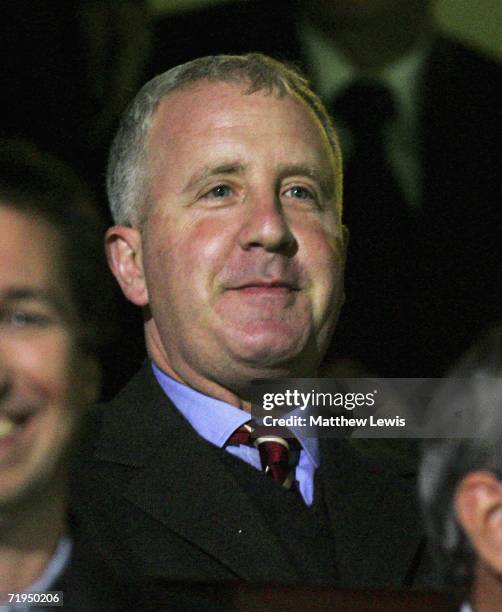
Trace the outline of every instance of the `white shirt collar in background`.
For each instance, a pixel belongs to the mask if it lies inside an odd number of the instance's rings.
[[[327,104],[342,93],[345,88],[358,79],[366,77],[375,80],[388,87],[393,96],[397,110],[395,119],[388,126],[386,153],[405,197],[411,206],[416,207],[420,205],[421,198],[420,187],[421,177],[419,121],[420,100],[423,83],[423,73],[432,45],[431,36],[424,37],[403,57],[379,71],[366,72],[358,71],[336,47],[326,34],[317,28],[309,21],[303,20],[298,23],[299,35],[315,89]],[[346,126],[338,125],[345,156],[350,158],[352,150],[352,142]]]

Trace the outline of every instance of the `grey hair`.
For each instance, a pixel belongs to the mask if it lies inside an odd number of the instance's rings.
[[[435,420],[429,433],[434,436],[424,442],[419,478],[419,493],[431,548],[437,562],[442,584],[437,586],[454,586],[467,588],[472,580],[473,565],[475,553],[456,516],[454,504],[456,490],[459,484],[468,473],[478,470],[489,470],[502,481],[502,328],[497,328],[484,338],[453,372],[455,379],[446,382],[441,390],[433,412]],[[454,382],[465,377],[462,397],[454,391]],[[468,413],[469,432],[466,438],[465,421],[458,416],[463,410]]]
[[[107,189],[111,212],[115,223],[121,225],[132,225],[138,223],[149,193],[149,169],[147,151],[147,137],[156,110],[161,100],[174,91],[197,81],[226,82],[246,85],[245,95],[263,90],[280,98],[287,95],[298,97],[312,110],[324,129],[333,153],[336,183],[336,199],[341,215],[341,156],[339,144],[332,122],[321,100],[311,89],[308,82],[297,69],[257,52],[244,55],[218,55],[199,58],[171,69],[157,76],[145,84],[125,111],[110,151],[107,175]]]

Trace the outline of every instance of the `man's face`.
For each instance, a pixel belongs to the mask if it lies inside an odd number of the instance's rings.
[[[62,280],[60,239],[54,229],[7,206],[0,205],[0,510],[27,498],[33,493],[46,490],[54,478],[64,451],[68,446],[78,413],[78,401],[71,394],[85,396],[84,389],[76,389],[77,354],[70,321],[75,317],[67,283]]]
[[[281,98],[260,91],[246,96],[239,85],[220,83],[198,83],[170,95],[158,107],[150,133],[148,148],[153,173],[150,200],[142,232],[143,262],[152,320],[147,323],[147,341],[151,352],[160,347],[162,365],[181,379],[193,383],[199,377],[233,388],[256,377],[313,373],[325,351],[343,300],[344,239],[337,210],[334,162],[330,147],[318,121],[305,105],[289,96]]]

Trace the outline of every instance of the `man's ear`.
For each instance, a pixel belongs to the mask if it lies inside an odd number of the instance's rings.
[[[471,542],[479,559],[497,573],[502,574],[502,484],[492,472],[484,471],[478,471],[467,474],[457,486],[454,503],[457,518]]]
[[[105,246],[108,263],[126,298],[138,306],[145,306],[149,300],[144,274],[142,255],[142,241],[140,231],[131,227],[119,226],[113,226],[106,231]]]

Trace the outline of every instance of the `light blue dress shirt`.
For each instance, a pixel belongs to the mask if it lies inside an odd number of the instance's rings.
[[[217,447],[223,448],[229,437],[241,426],[250,420],[250,414],[236,407],[219,400],[212,398],[174,380],[163,372],[152,362],[153,372],[162,389],[183,416],[200,436]],[[299,490],[305,502],[308,506],[312,505],[314,497],[314,478],[315,470],[320,466],[318,438],[306,437],[301,428],[289,428],[301,445],[299,460],[296,470],[295,475]],[[258,449],[240,444],[239,446],[226,446],[225,450],[261,471],[261,464]]]
[[[70,559],[72,548],[72,543],[71,539],[67,537],[63,537],[59,542],[55,552],[45,569],[42,575],[23,592],[28,593],[46,592],[52,590],[51,587],[63,573]],[[34,605],[11,604],[5,603],[2,606],[0,602],[0,612],[29,612],[35,609]],[[40,607],[45,607],[40,603]]]

